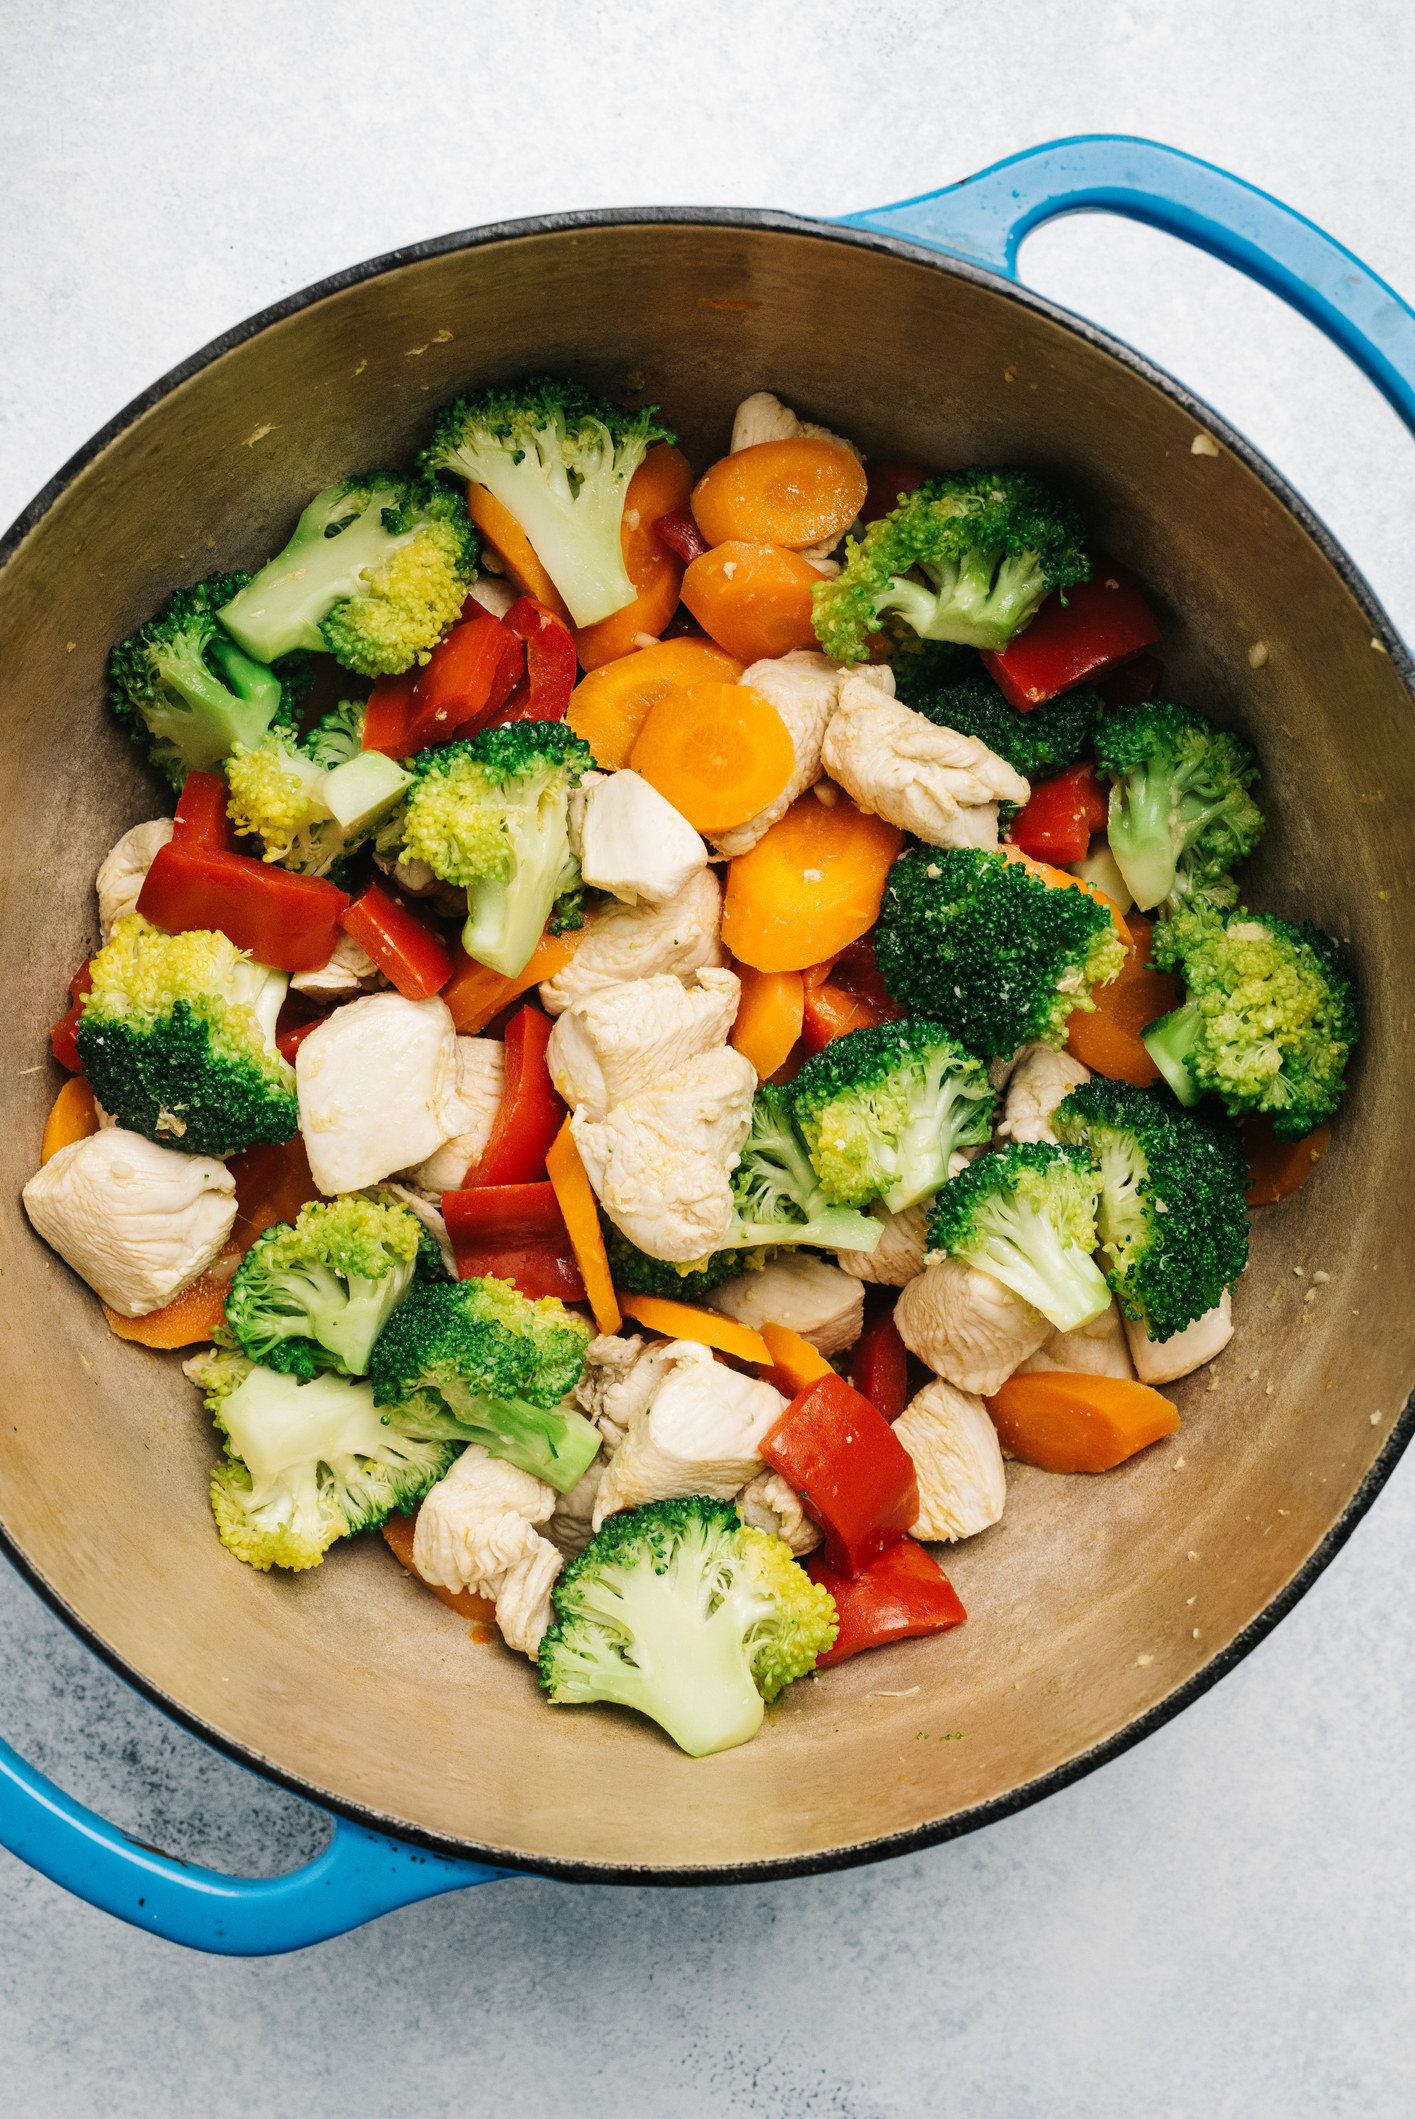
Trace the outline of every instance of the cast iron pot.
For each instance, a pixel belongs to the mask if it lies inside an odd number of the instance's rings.
[[[1036,150],[949,191],[832,225],[761,213],[678,210],[586,214],[460,233],[356,268],[251,320],[152,388],[67,466],[13,530],[0,586],[5,1031],[3,1528],[9,1552],[55,1609],[111,1664],[189,1729],[335,1813],[331,1848],[295,1877],[254,1885],[183,1867],[133,1845],[7,1754],[2,1837],[45,1873],[134,1923],[203,1948],[257,1952],[299,1947],[408,1900],[519,1869],[570,1880],[692,1883],[760,1879],[874,1860],[964,1832],[1064,1785],[1154,1729],[1232,1666],[1300,1596],[1354,1525],[1403,1448],[1415,1365],[1415,1310],[1390,1300],[1411,1270],[1414,976],[1385,896],[1402,861],[1391,825],[1415,812],[1409,661],[1355,568],[1274,472],[1204,407],[1121,345],[1013,284],[1016,243],[1041,218],[1087,207],[1126,212],[1192,238],[1283,292],[1342,343],[1411,420],[1415,316],[1351,256],[1270,198],[1149,142],[1090,138]],[[795,1688],[750,1746],[691,1762],[650,1724],[614,1709],[549,1709],[526,1659],[481,1646],[369,1536],[299,1577],[254,1574],[220,1549],[205,1505],[214,1434],[178,1361],[113,1340],[91,1295],[28,1230],[18,1200],[59,1075],[40,1061],[70,975],[96,941],[92,872],[118,834],[162,806],[147,769],[104,710],[104,655],[174,587],[218,567],[254,567],[281,544],[307,495],[353,467],[410,459],[440,403],[466,386],[537,369],[563,370],[613,395],[657,399],[698,467],[721,453],[736,402],[761,386],[881,456],[1028,463],[1078,493],[1099,544],[1144,578],[1163,624],[1167,688],[1248,729],[1265,755],[1269,833],[1247,885],[1250,900],[1348,937],[1363,995],[1363,1039],[1331,1152],[1307,1189],[1254,1217],[1253,1262],[1235,1297],[1237,1340],[1215,1373],[1177,1386],[1183,1432],[1101,1479],[1012,1470],[1004,1521],[948,1556],[970,1620],[954,1634],[871,1653]],[[1372,805],[1365,759],[1384,759],[1383,801]],[[1311,1304],[1293,1266],[1332,1276]]]

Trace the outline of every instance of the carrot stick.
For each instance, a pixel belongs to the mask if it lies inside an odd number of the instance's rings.
[[[729,865],[721,937],[736,959],[762,972],[800,971],[842,951],[877,921],[888,869],[903,845],[903,833],[880,818],[864,815],[844,797],[827,809],[810,792],[799,798],[751,850]]]
[[[802,1033],[804,992],[801,974],[793,971],[780,973],[762,972],[745,965],[738,967],[741,996],[731,1035],[732,1046],[749,1060],[761,1082],[770,1079],[786,1061]]]
[[[763,1373],[764,1380],[769,1381],[787,1397],[792,1398],[811,1383],[835,1373],[830,1364],[812,1343],[789,1328],[775,1323],[763,1323],[761,1335],[771,1353],[771,1367]]]
[[[468,482],[466,505],[476,527],[501,556],[510,579],[521,592],[544,604],[566,625],[570,623],[567,607],[520,526],[507,508],[486,488],[475,482]]]
[[[599,1332],[608,1336],[618,1332],[623,1319],[614,1292],[595,1195],[585,1171],[567,1118],[546,1156],[546,1168],[566,1226]]]
[[[1245,1196],[1249,1206],[1277,1203],[1300,1187],[1308,1178],[1330,1145],[1331,1127],[1325,1123],[1298,1141],[1281,1141],[1275,1138],[1269,1116],[1257,1112],[1247,1114],[1241,1122],[1241,1131],[1248,1164],[1248,1175]]]
[[[84,1076],[74,1076],[61,1087],[46,1119],[41,1142],[41,1164],[47,1163],[60,1149],[90,1136],[99,1130],[95,1098],[92,1090]]]
[[[658,637],[678,606],[684,563],[654,532],[653,523],[685,505],[693,480],[686,457],[671,444],[661,443],[651,448],[633,475],[626,493],[621,540],[626,571],[637,593],[632,602],[593,625],[579,629],[575,636],[578,661],[587,672],[641,647],[644,635]]]
[[[710,547],[734,540],[799,549],[839,537],[855,519],[866,498],[867,474],[851,452],[835,444],[804,436],[754,445],[718,460],[692,490],[692,512]]]
[[[818,646],[812,623],[812,587],[822,578],[796,553],[781,547],[734,540],[713,548],[687,567],[682,584],[682,601],[712,639],[744,664]]]
[[[566,716],[569,725],[591,748],[598,764],[609,771],[627,767],[640,731],[654,705],[671,692],[701,682],[734,683],[744,667],[709,640],[675,639],[627,653],[594,669],[574,690]]]
[[[1180,1417],[1172,1402],[1150,1387],[1128,1379],[1055,1370],[1012,1375],[986,1403],[1004,1449],[1019,1460],[1046,1471],[1099,1473],[1113,1468],[1159,1438],[1180,1428]]]
[[[1146,968],[1153,930],[1151,922],[1132,912],[1125,919],[1130,941],[1122,970],[1111,983],[1094,988],[1094,1012],[1076,1011],[1068,1020],[1067,1050],[1095,1074],[1145,1088],[1160,1079],[1160,1073],[1141,1039],[1144,1028],[1180,1005],[1181,983],[1175,976]]]
[[[699,832],[722,832],[745,822],[767,807],[785,788],[795,767],[795,747],[779,713],[761,693],[744,684],[703,682],[669,694],[652,707],[633,750],[631,764]]]
[[[718,1313],[663,1298],[621,1293],[617,1300],[624,1315],[671,1338],[695,1341],[747,1361],[770,1367],[771,1357],[764,1337],[731,1319]]]

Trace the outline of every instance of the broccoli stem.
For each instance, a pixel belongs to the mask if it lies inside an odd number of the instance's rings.
[[[1101,1314],[1110,1302],[1109,1288],[1092,1258],[1075,1243],[1062,1238],[1049,1217],[1016,1197],[993,1200],[979,1226],[977,1247],[967,1254],[969,1262],[992,1274],[1038,1309],[1058,1331],[1076,1330]]]
[[[596,1659],[595,1680],[598,1695],[634,1708],[656,1720],[688,1756],[700,1757],[748,1742],[762,1723],[764,1708],[743,1644],[743,1617],[738,1598],[728,1596],[707,1619],[701,1614],[701,1588],[681,1581],[682,1562],[661,1575],[649,1568],[607,1571],[604,1581],[581,1589],[582,1613],[622,1634],[627,1627],[632,1644],[619,1654],[609,1643]]]
[[[298,647],[321,653],[328,647],[320,625],[336,603],[368,593],[368,575],[419,534],[421,523],[397,534],[385,528],[381,507],[367,504],[342,528],[330,534],[328,495],[322,494],[305,510],[286,549],[267,564],[220,614],[227,629],[248,653],[270,662]]]
[[[281,705],[281,683],[269,668],[245,655],[230,641],[213,638],[209,646],[226,679],[212,671],[200,646],[189,634],[180,634],[150,651],[150,660],[165,692],[191,710],[192,721],[183,720],[179,742],[188,769],[206,770],[228,754],[236,743],[257,747]],[[176,738],[171,711],[158,706],[150,713],[149,726]]]
[[[1198,1006],[1187,1001],[1171,1014],[1148,1026],[1141,1041],[1182,1105],[1192,1107],[1200,1101],[1202,1091],[1185,1062],[1197,1041],[1202,1025],[1202,1019]]]

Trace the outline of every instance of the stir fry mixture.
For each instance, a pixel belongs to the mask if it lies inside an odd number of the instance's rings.
[[[535,1661],[547,1701],[633,1706],[695,1756],[746,1742],[790,1682],[876,1645],[964,1620],[936,1548],[981,1533],[1004,1512],[1007,1457],[1053,1473],[1106,1473],[1180,1425],[1164,1386],[1210,1361],[1231,1338],[1230,1293],[1248,1258],[1248,1209],[1294,1190],[1318,1162],[1357,1034],[1351,976],[1332,938],[1245,904],[1234,873],[1262,835],[1258,759],[1244,737],[1164,694],[1159,633],[1138,583],[1091,544],[1074,504],[1026,470],[881,464],[761,391],[738,408],[728,453],[697,477],[652,408],[631,411],[542,377],[460,400],[443,411],[416,470],[351,476],[315,496],[267,564],[183,587],[111,654],[112,707],[177,801],[118,840],[96,876],[102,945],[75,977],[52,1050],[67,1070],[24,1201],[36,1231],[96,1291],[117,1336],[177,1349],[225,1446],[209,1494],[218,1537],[237,1563],[298,1571],[376,1526],[428,1588]]]

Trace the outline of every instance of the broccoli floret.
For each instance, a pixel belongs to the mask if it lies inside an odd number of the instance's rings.
[[[558,900],[580,884],[580,871],[570,843],[569,802],[572,789],[594,762],[590,749],[564,722],[520,721],[422,752],[414,762],[415,778],[407,797],[403,839],[404,858],[425,860],[441,880],[467,888],[469,915],[461,938],[468,955],[509,977],[518,975],[534,950]]]
[[[620,528],[629,481],[653,443],[674,441],[674,435],[658,421],[656,405],[630,412],[563,378],[536,377],[517,384],[493,386],[444,408],[419,464],[427,473],[447,472],[485,487],[513,516],[564,599],[577,628],[594,624],[633,601],[636,593],[624,563]]]
[[[658,1722],[688,1756],[700,1757],[749,1741],[763,1721],[763,1700],[772,1700],[832,1645],[838,1629],[835,1603],[826,1589],[811,1582],[782,1539],[743,1526],[732,1503],[698,1496],[650,1503],[612,1516],[551,1591],[558,1619],[544,1634],[539,1651],[540,1680],[554,1703],[610,1702],[634,1708]]]
[[[396,1407],[399,1424],[408,1432],[479,1444],[565,1493],[574,1486],[600,1447],[598,1430],[563,1400],[578,1380],[591,1329],[554,1297],[532,1300],[521,1295],[510,1282],[490,1277],[418,1285],[393,1312],[374,1344],[369,1370],[378,1405]]]
[[[332,769],[362,755],[362,741],[367,702],[348,700],[341,702],[318,722],[303,739],[303,747],[312,761],[325,769]]]
[[[1191,892],[1223,885],[1232,866],[1252,852],[1262,834],[1265,820],[1248,790],[1260,776],[1256,754],[1241,737],[1218,729],[1196,710],[1153,698],[1107,715],[1094,739],[1098,766],[1112,778],[1107,831],[1111,850],[1138,908],[1146,911],[1164,904],[1177,911]]]
[[[953,1040],[939,1023],[918,1015],[900,1020],[854,1031],[832,1041],[806,1063],[790,1086],[793,1113],[827,1197],[840,1205],[860,1208],[881,1197],[891,1212],[899,1212],[937,1190],[947,1179],[950,1155],[958,1148],[989,1140],[995,1096],[984,1067]]]
[[[369,838],[381,838],[385,825],[401,816],[398,806],[413,777],[394,760],[377,751],[356,751],[325,766],[312,744],[300,743],[288,729],[276,728],[254,750],[238,745],[224,766],[230,797],[227,809],[238,831],[262,838],[264,859],[310,875],[330,876]],[[322,723],[320,748],[326,758],[342,739]]]
[[[282,1223],[265,1230],[245,1255],[231,1283],[224,1310],[228,1331],[245,1354],[277,1371],[309,1377],[322,1367],[360,1376],[367,1372],[373,1344],[388,1317],[410,1290],[424,1255],[424,1228],[405,1206],[348,1194],[333,1201],[306,1203],[293,1225]]]
[[[186,1364],[186,1372],[206,1390],[206,1405],[226,1439],[227,1460],[212,1473],[210,1498],[219,1538],[234,1556],[262,1572],[274,1566],[299,1570],[318,1565],[334,1540],[380,1525],[393,1510],[409,1512],[444,1474],[459,1451],[456,1442],[410,1436],[377,1410],[370,1385],[327,1372],[308,1382],[215,1350]]]
[[[938,1021],[966,1050],[985,1059],[1010,1056],[1024,1042],[1064,1045],[1070,1014],[1095,1008],[1090,989],[1119,975],[1127,949],[1106,907],[1082,887],[1050,886],[1016,859],[982,849],[915,847],[905,852],[890,868],[875,937],[875,959],[890,992],[901,1005]]]
[[[134,912],[116,923],[110,943],[91,961],[92,988],[79,1021],[75,1042],[98,1103],[119,1125],[190,1154],[223,1156],[259,1142],[284,1143],[299,1127],[294,1070],[275,1047],[275,1026],[288,984],[285,973],[257,964],[217,931],[162,932]]]
[[[718,1250],[694,1265],[681,1267],[641,1251],[602,1214],[601,1221],[613,1285],[622,1292],[693,1303],[700,1302],[728,1280],[767,1262],[767,1251],[749,1253],[736,1249]]]
[[[930,1253],[952,1257],[995,1277],[1038,1309],[1059,1331],[1075,1330],[1100,1314],[1110,1301],[1106,1283],[1090,1256],[1096,1245],[1096,1178],[1083,1149],[1039,1144],[1014,1144],[978,1157],[941,1189],[929,1230]]]
[[[723,1247],[713,1255],[714,1264],[723,1254],[779,1245],[809,1245],[829,1249],[872,1251],[881,1239],[882,1224],[872,1217],[833,1202],[812,1165],[806,1143],[795,1123],[789,1086],[765,1082],[754,1096],[751,1128],[732,1179],[733,1219]]]
[[[1127,1315],[1143,1322],[1152,1339],[1166,1340],[1215,1307],[1243,1271],[1248,1256],[1248,1221],[1245,1203],[1246,1161],[1236,1131],[1226,1119],[1188,1116],[1163,1089],[1147,1090],[1098,1077],[1072,1091],[1052,1116],[1052,1127],[1063,1140],[1088,1151],[1099,1179],[1098,1234],[1109,1261],[1108,1281]]]
[[[1183,1104],[1192,1105],[1204,1091],[1220,1096],[1231,1116],[1252,1110],[1269,1114],[1276,1137],[1296,1141],[1311,1132],[1336,1110],[1343,1094],[1346,1063],[1359,1035],[1352,971],[1336,941],[1307,922],[1299,926],[1240,907],[1226,914],[1200,906],[1155,926],[1152,948],[1155,959],[1166,969],[1178,963],[1186,980],[1187,996],[1180,1008],[1147,1029],[1143,1041]]]
[[[210,770],[238,743],[254,747],[272,725],[289,722],[307,681],[307,658],[299,657],[279,673],[241,650],[215,615],[250,579],[246,574],[216,574],[174,594],[160,612],[112,650],[109,665],[112,706],[136,743],[147,744],[150,759],[179,791],[189,770]]]
[[[868,654],[868,636],[887,612],[896,611],[920,638],[1000,651],[1032,617],[1048,591],[1090,578],[1082,525],[1075,507],[1029,472],[1013,469],[975,469],[925,480],[888,515],[870,523],[861,540],[848,539],[842,573],[812,589],[815,632],[824,652],[844,662],[860,662]]]
[[[1013,706],[984,668],[975,651],[915,640],[898,644],[891,658],[897,698],[932,722],[977,739],[1030,780],[1065,770],[1086,751],[1103,712],[1098,693],[1084,688],[1064,693],[1024,713]]]
[[[331,651],[344,667],[369,677],[400,673],[429,659],[432,649],[457,619],[476,574],[477,541],[461,497],[434,482],[375,472],[341,481],[319,493],[304,510],[286,547],[231,597],[218,613],[229,631],[247,652],[270,661],[296,648]]]

